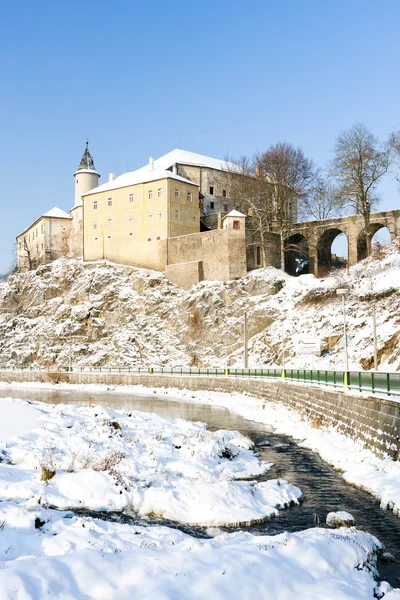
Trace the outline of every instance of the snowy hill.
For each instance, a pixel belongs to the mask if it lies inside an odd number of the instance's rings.
[[[277,319],[284,314],[286,365],[302,367],[309,363],[310,358],[294,356],[292,338],[296,334],[316,335],[321,338],[321,357],[315,360],[315,367],[343,366],[342,309],[341,300],[335,293],[336,288],[346,285],[352,288],[347,301],[350,365],[354,368],[373,368],[372,325],[372,302],[376,302],[378,333],[378,355],[381,370],[400,370],[400,245],[398,239],[394,244],[345,272],[320,280],[309,274],[293,278],[273,268],[257,270],[240,279],[229,282],[203,282],[188,290],[179,289],[158,272],[118,265],[105,261],[86,263],[70,259],[61,259],[30,272],[11,275],[7,282],[0,284],[0,365],[25,366],[66,367],[71,353],[73,366],[147,366],[151,365],[218,366],[243,366],[243,315],[247,310],[250,336],[250,367],[280,364],[282,349],[282,322]]]

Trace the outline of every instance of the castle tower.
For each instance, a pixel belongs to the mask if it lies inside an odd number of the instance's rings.
[[[100,174],[96,171],[93,158],[90,153],[88,147],[88,141],[86,141],[86,147],[78,168],[74,175],[75,179],[75,207],[82,205],[82,196],[90,190],[98,186],[98,181]]]

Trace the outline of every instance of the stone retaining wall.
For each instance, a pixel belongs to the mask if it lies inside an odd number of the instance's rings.
[[[309,419],[314,426],[319,427],[332,424],[341,432],[351,438],[360,441],[379,456],[388,455],[395,459],[399,459],[400,441],[400,402],[373,397],[366,397],[356,394],[349,394],[339,390],[332,390],[322,387],[281,381],[224,377],[180,376],[138,375],[123,373],[89,373],[19,372],[0,372],[0,382],[41,382],[89,384],[126,385],[142,385],[150,387],[175,387],[181,389],[217,391],[231,393],[245,393],[256,397],[261,401],[276,401],[296,410]]]

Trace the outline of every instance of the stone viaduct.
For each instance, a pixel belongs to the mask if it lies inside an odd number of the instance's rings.
[[[302,249],[301,253],[295,249],[287,251],[286,262],[286,271],[292,273],[295,269],[294,258],[308,253],[309,265],[309,272],[317,276],[321,276],[330,271],[332,265],[331,246],[335,238],[342,233],[346,235],[348,243],[348,263],[351,267],[367,256],[366,241],[364,230],[364,221],[361,215],[349,216],[318,221],[312,221],[296,223],[293,227],[292,234],[286,241],[288,248],[297,246]],[[370,219],[372,236],[382,228],[386,227],[390,231],[391,241],[400,234],[400,210],[393,210],[384,212],[372,213]]]

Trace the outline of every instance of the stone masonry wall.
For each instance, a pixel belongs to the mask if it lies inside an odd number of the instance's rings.
[[[316,427],[332,425],[351,439],[359,441],[379,456],[389,455],[398,461],[400,446],[399,440],[400,430],[400,403],[395,401],[346,393],[337,390],[280,381],[218,377],[147,375],[139,375],[124,373],[116,373],[64,372],[60,373],[36,372],[0,372],[0,382],[54,382],[85,384],[101,383],[108,385],[142,385],[150,387],[163,387],[195,390],[205,390],[232,393],[244,393],[254,396],[259,406],[268,401],[279,402],[301,413]]]

